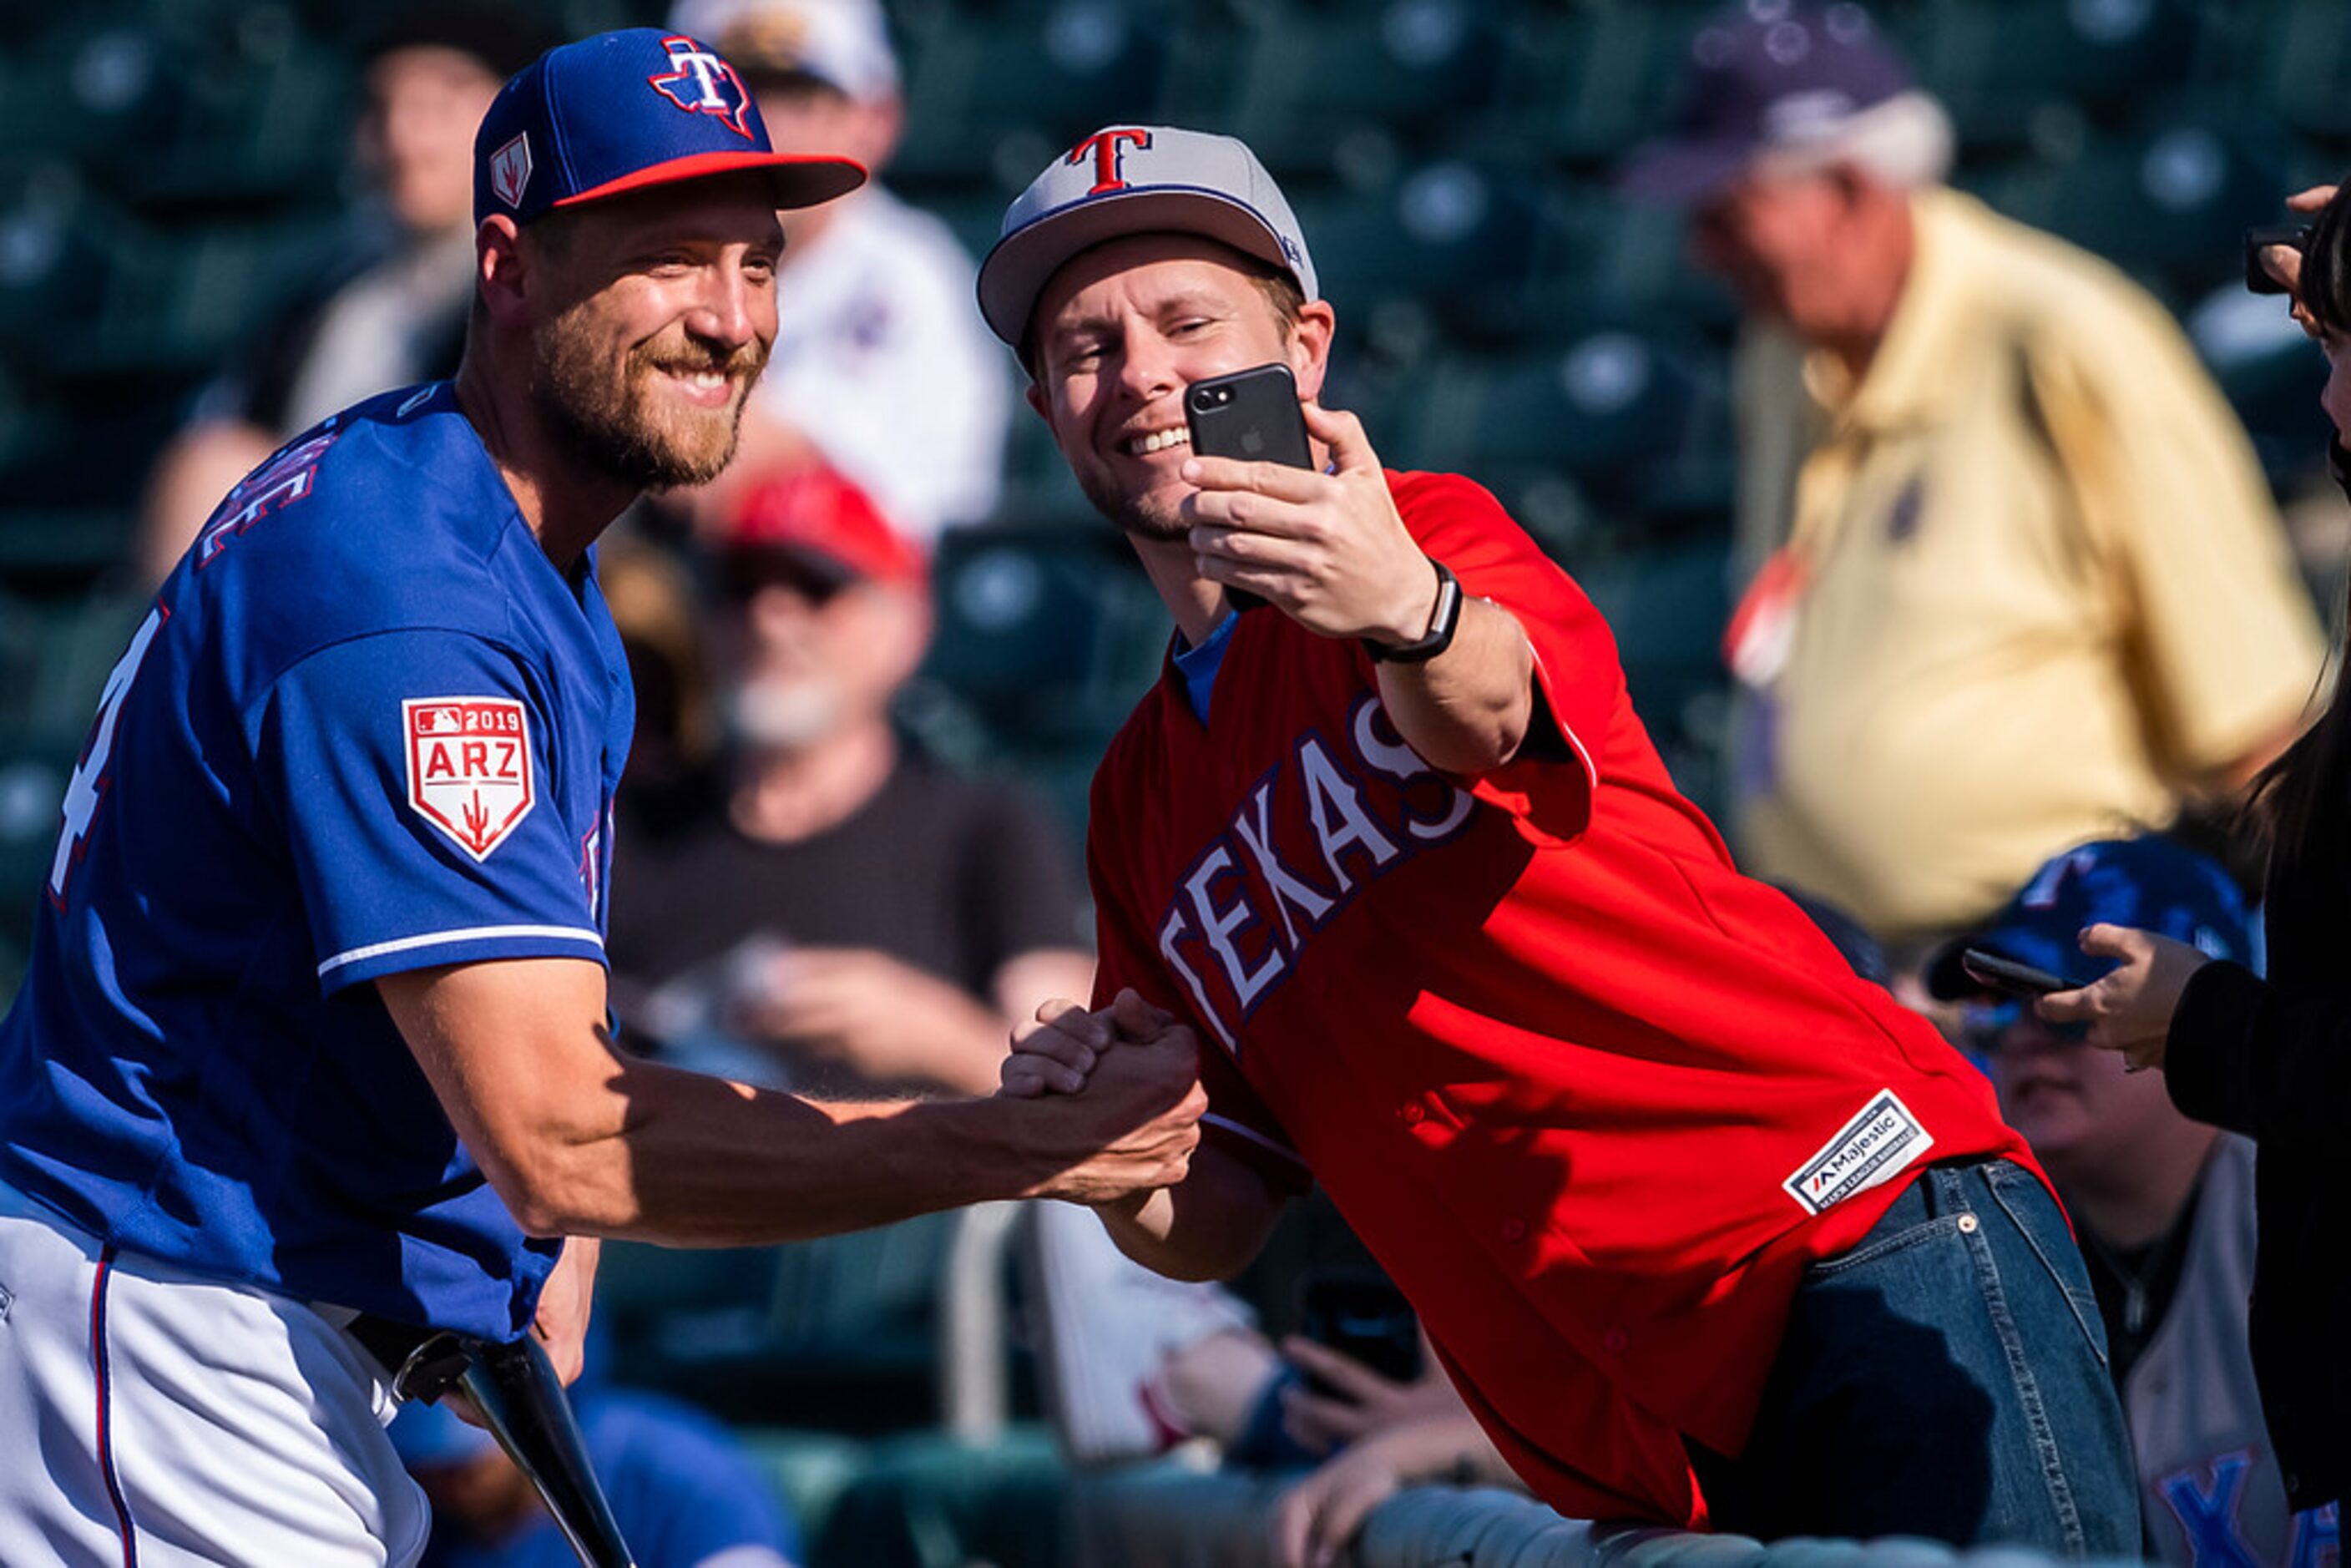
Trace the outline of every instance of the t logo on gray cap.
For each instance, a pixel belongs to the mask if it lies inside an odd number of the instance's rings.
[[[1136,234],[1175,232],[1209,238],[1291,276],[1308,300],[1319,298],[1315,274],[1294,214],[1276,183],[1247,145],[1233,138],[1172,127],[1112,126],[1096,131],[1048,165],[1008,209],[998,240],[980,267],[977,293],[983,315],[997,336],[1018,348],[1025,335],[1039,296],[1053,274],[1079,253],[1111,240]]]

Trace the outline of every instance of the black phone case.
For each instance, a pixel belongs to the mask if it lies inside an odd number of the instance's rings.
[[[2024,998],[2035,998],[2077,988],[2077,982],[1980,949],[1968,948],[1961,955],[1961,967],[1978,982],[2008,995]]]
[[[1312,468],[1312,456],[1292,374],[1285,364],[1275,362],[1190,384],[1185,394],[1185,412],[1195,454],[1249,461],[1271,461],[1300,468]],[[1263,601],[1255,594],[1234,587],[1227,596],[1237,609],[1246,611],[1260,607]]]
[[[1249,461],[1269,461],[1302,468],[1313,467],[1311,451],[1293,379],[1287,366],[1278,362],[1193,383],[1185,393],[1185,409],[1195,454]]]

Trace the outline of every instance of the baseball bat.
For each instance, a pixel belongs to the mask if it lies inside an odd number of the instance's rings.
[[[528,1335],[513,1343],[475,1342],[472,1359],[458,1382],[482,1416],[486,1428],[537,1489],[549,1511],[584,1568],[637,1568],[587,1455],[585,1442],[559,1378],[538,1341]]]

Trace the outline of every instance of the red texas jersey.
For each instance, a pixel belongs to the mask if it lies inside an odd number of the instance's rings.
[[[1316,636],[1273,612],[1242,616],[1217,672],[1210,724],[1198,723],[1172,671],[1144,700],[1113,746],[1092,789],[1090,866],[1100,913],[1099,998],[1127,985],[1183,1014],[1200,1031],[1215,1132],[1277,1181],[1317,1177],[1415,1303],[1466,1396],[1507,1456],[1546,1501],[1572,1516],[1705,1521],[1680,1435],[1731,1455],[1741,1448],[1803,1269],[1850,1248],[1927,1163],[1996,1155],[2031,1163],[1980,1074],[1885,991],[1860,979],[1789,899],[1738,874],[1712,825],[1676,791],[1627,699],[1612,635],[1592,604],[1480,488],[1458,476],[1388,476],[1409,531],[1465,588],[1510,610],[1526,630],[1559,744],[1472,781],[1434,772],[1397,736],[1358,643]]]

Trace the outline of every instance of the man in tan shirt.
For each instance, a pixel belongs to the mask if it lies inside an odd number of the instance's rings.
[[[1625,176],[1632,191],[1689,206],[1696,250],[1733,287],[1748,318],[1736,372],[1742,461],[1738,545],[1745,593],[1727,643],[1742,690],[1732,826],[1748,869],[1841,903],[1899,950],[1983,916],[2056,849],[2172,819],[2183,800],[2238,785],[2292,736],[2321,672],[2324,645],[2248,442],[2159,304],[2107,264],[1943,187],[1950,127],[1856,7],[1732,13],[1694,43],[1688,112],[1671,138],[1642,150]]]

